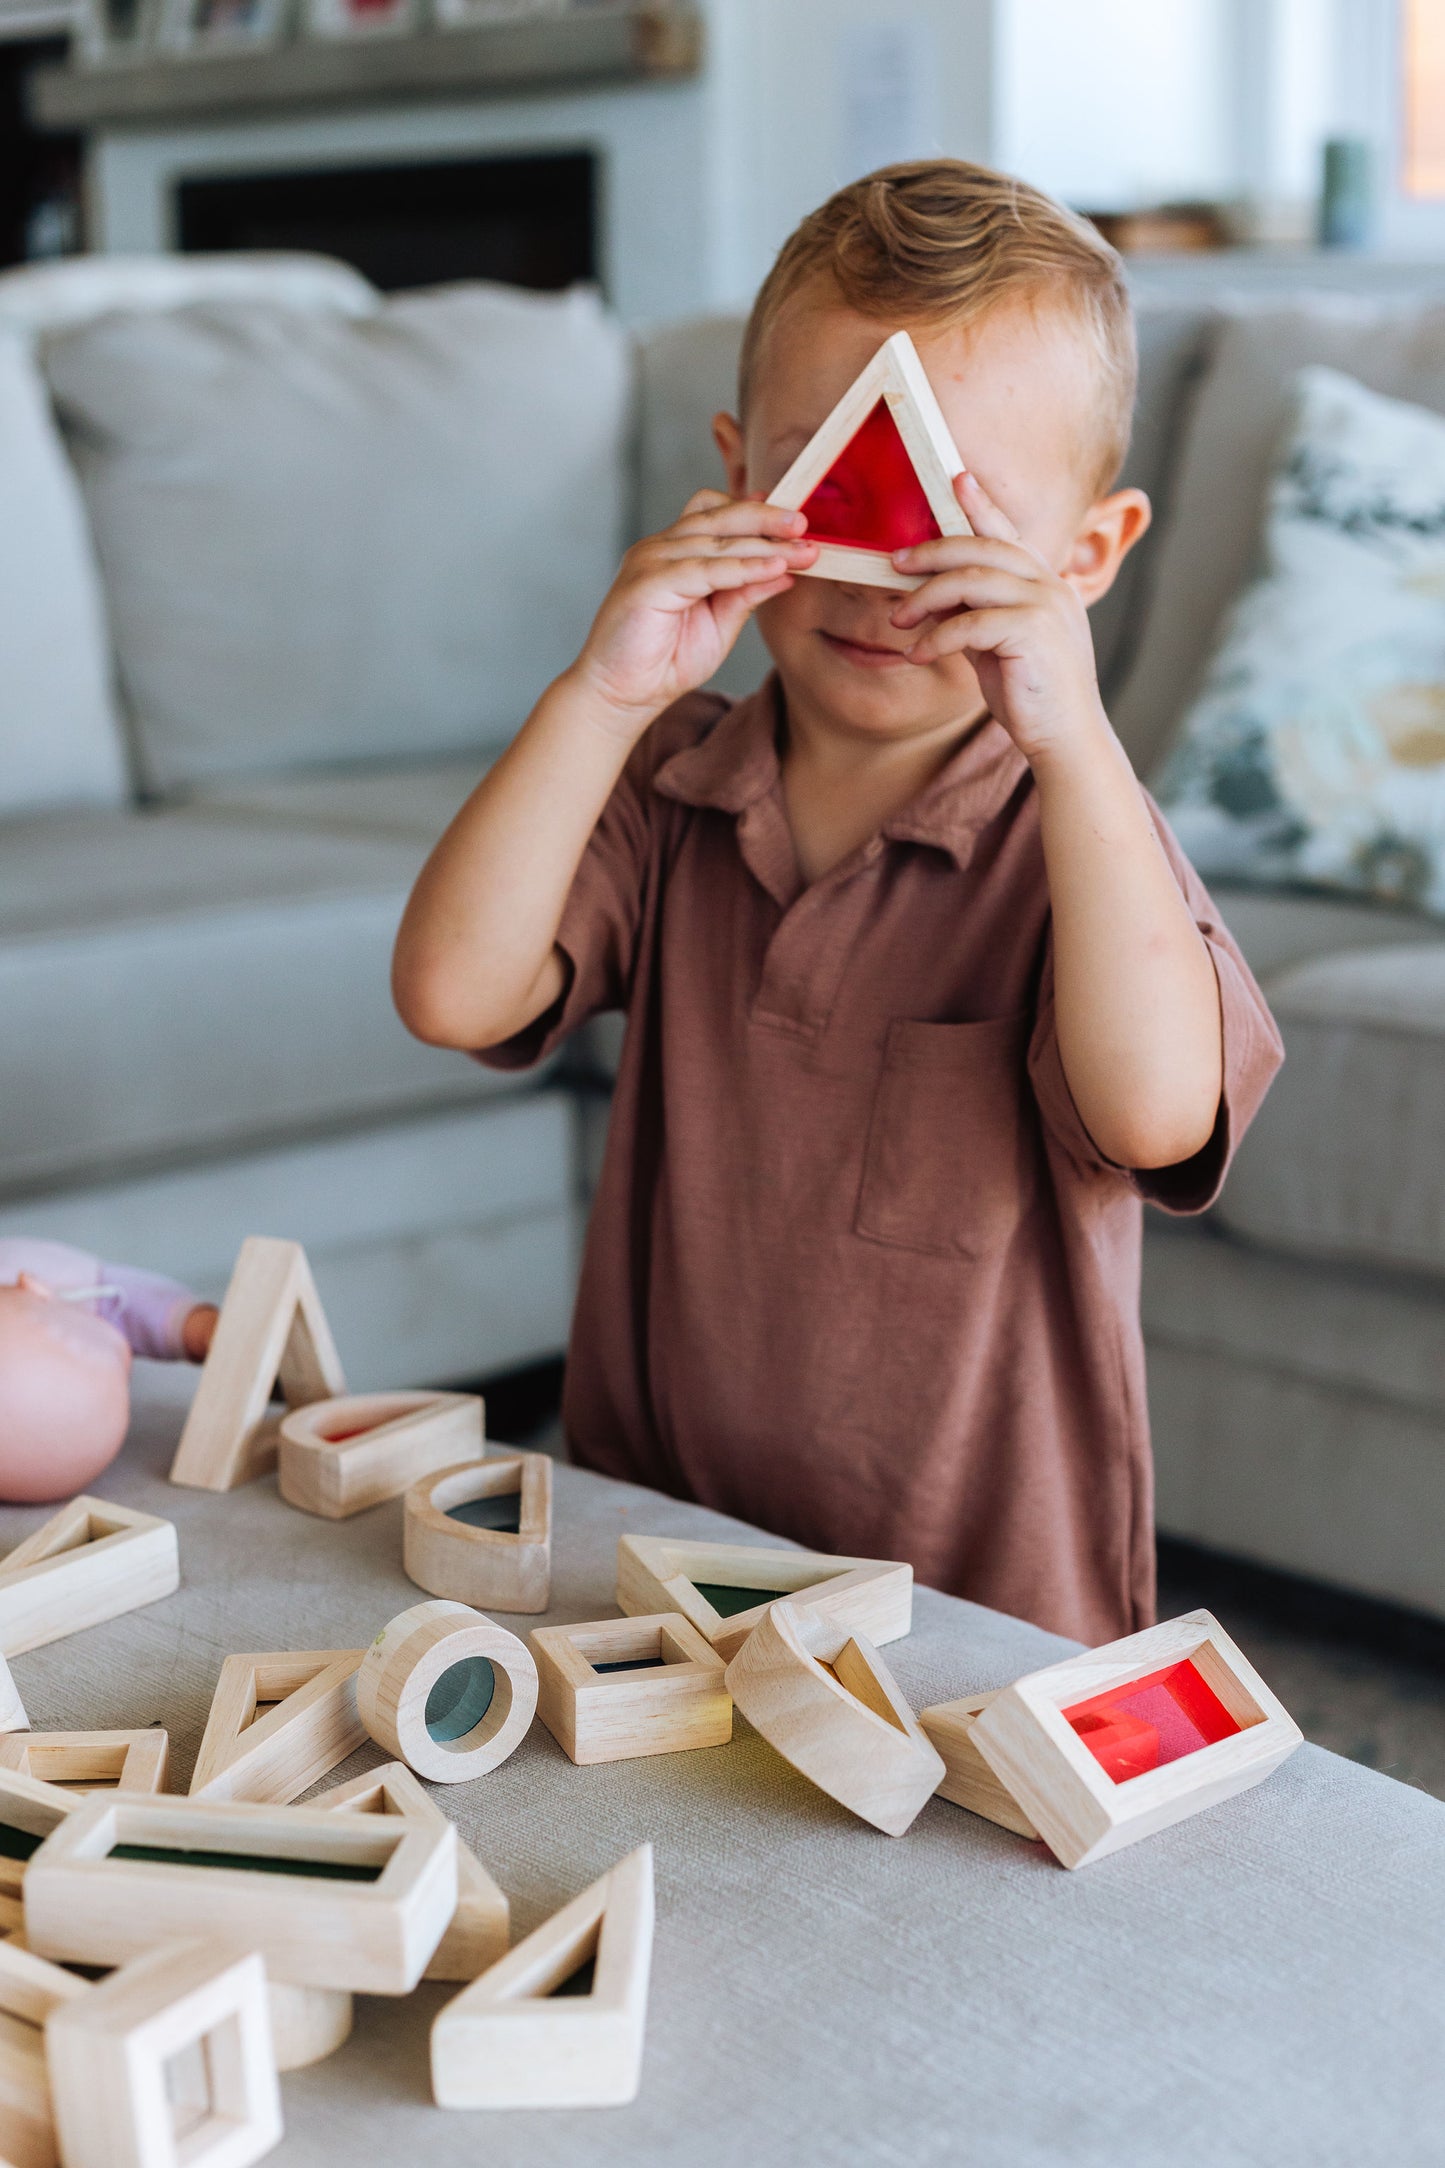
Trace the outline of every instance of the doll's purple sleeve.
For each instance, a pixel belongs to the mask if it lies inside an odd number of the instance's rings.
[[[192,1291],[165,1276],[140,1269],[105,1263],[100,1264],[100,1285],[118,1292],[98,1296],[93,1309],[122,1332],[136,1356],[167,1361],[186,1359],[182,1336],[186,1318],[201,1299]]]

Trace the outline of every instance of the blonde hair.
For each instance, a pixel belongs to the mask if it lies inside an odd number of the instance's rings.
[[[1073,315],[1093,348],[1097,364],[1097,459],[1090,462],[1091,487],[1103,491],[1114,481],[1128,448],[1137,376],[1137,351],[1133,315],[1120,257],[1090,224],[1030,185],[962,160],[934,159],[884,167],[836,193],[800,225],[785,243],[755,300],[743,341],[739,382],[740,411],[745,414],[765,335],[787,301],[808,284],[827,279],[849,307],[870,318],[901,327],[964,327],[1010,301],[1065,310]]]

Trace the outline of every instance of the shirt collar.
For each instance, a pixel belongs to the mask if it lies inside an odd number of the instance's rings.
[[[755,693],[731,705],[701,741],[672,756],[656,771],[654,789],[682,803],[737,815],[781,786],[778,744],[782,692],[775,672]],[[998,722],[988,716],[954,753],[934,779],[881,828],[885,840],[931,846],[949,854],[961,868],[971,860],[979,833],[1001,810],[1027,771],[1023,758]]]

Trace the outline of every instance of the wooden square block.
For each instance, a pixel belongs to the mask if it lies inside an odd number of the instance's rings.
[[[479,1610],[528,1613],[546,1610],[550,1595],[552,1508],[552,1464],[548,1455],[509,1451],[477,1463],[449,1468],[422,1479],[406,1495],[404,1519],[404,1568],[409,1578],[433,1595],[465,1603]]]
[[[725,1744],[732,1735],[732,1699],[725,1686],[723,1659],[680,1613],[533,1629],[529,1639],[539,1672],[538,1714],[574,1763],[588,1764]]]
[[[818,1607],[877,1646],[905,1636],[910,1631],[913,1575],[908,1563],[834,1556],[801,1550],[627,1534],[619,1538],[616,1593],[618,1608],[631,1615],[649,1616],[669,1611],[680,1611],[726,1660],[736,1654],[773,1601],[785,1596],[797,1608]]]
[[[65,2168],[246,2168],[272,2150],[282,2137],[281,2105],[271,2041],[264,1965],[259,1955],[220,1951],[206,1941],[155,1949],[52,2013],[45,2029],[56,2125]]]
[[[1213,1616],[1202,1609],[1031,1674],[996,1695],[972,1726],[971,1743],[1065,1867],[1077,1868],[1261,1782],[1302,1742],[1299,1728]]]
[[[0,1651],[7,1657],[32,1650],[166,1597],[179,1587],[179,1557],[175,1526],[167,1521],[87,1495],[71,1500],[0,1562]],[[5,1729],[21,1728],[12,1721]]]
[[[412,1391],[356,1395],[319,1401],[288,1413],[280,1423],[278,1475],[280,1494],[291,1506],[337,1520],[403,1493],[426,1475],[484,1457],[484,1403],[478,1395]]]
[[[944,1762],[945,1777],[938,1787],[938,1795],[1026,1838],[1037,1839],[1039,1833],[973,1745],[971,1734],[978,1716],[992,1703],[997,1689],[922,1709],[918,1723]]]
[[[163,1792],[168,1771],[169,1739],[166,1730],[151,1727],[139,1730],[41,1732],[0,1737],[0,1767],[53,1785],[68,1786],[79,1792],[109,1788],[146,1793]]]

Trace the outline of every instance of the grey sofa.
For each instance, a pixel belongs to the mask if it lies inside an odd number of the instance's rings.
[[[0,360],[6,322],[65,430],[46,455],[74,495],[72,553],[96,550],[123,700],[99,783],[39,758],[31,798],[0,824],[1,1231],[54,1234],[219,1285],[244,1232],[277,1231],[306,1242],[356,1383],[472,1377],[563,1346],[577,1237],[604,1124],[612,1025],[591,1031],[561,1068],[518,1086],[407,1043],[386,1002],[388,940],[413,870],[554,655],[576,638],[623,535],[663,523],[713,467],[707,417],[729,399],[739,325],[722,319],[658,330],[615,367],[621,337],[594,323],[568,361],[531,367],[524,326],[503,358],[529,381],[526,458],[499,439],[486,534],[455,553],[420,521],[385,446],[413,426],[406,402],[356,398],[348,425],[372,495],[353,507],[438,570],[451,618],[432,613],[416,699],[386,658],[416,627],[356,610],[296,702],[297,670],[265,669],[264,605],[283,652],[302,604],[335,607],[336,585],[315,576],[306,432],[260,480],[222,439],[265,424],[255,341],[236,329],[254,311],[287,378],[359,322],[384,345],[397,320],[338,266],[194,261],[0,280]],[[1150,1220],[1144,1288],[1162,1528],[1217,1547],[1445,1615],[1445,1012],[1445,931],[1438,923],[1331,900],[1239,890],[1222,900],[1283,1026],[1290,1058],[1216,1211],[1201,1225]],[[1317,359],[1445,411],[1445,272],[1331,264],[1241,268],[1228,262],[1139,278],[1144,379],[1130,472],[1156,499],[1157,525],[1096,621],[1101,674],[1119,732],[1146,778],[1178,719],[1255,543],[1267,452],[1292,370]],[[553,493],[566,551],[539,644],[534,614],[479,580],[487,549],[535,539],[536,509],[519,476],[573,430],[579,401],[591,412],[592,490],[574,496],[564,468]],[[205,443],[210,527],[251,536],[235,577],[250,641],[236,649],[235,610],[170,612],[169,599],[217,576],[211,530],[174,528],[175,486]],[[5,586],[0,582],[0,697],[7,745],[47,733],[46,690],[6,683]],[[197,362],[196,326],[220,322],[245,346],[249,375],[219,383]],[[451,421],[427,440],[439,494],[475,450]],[[723,677],[740,690],[763,666],[750,636]],[[347,679],[348,641],[374,658],[370,674]],[[207,435],[207,399],[239,418]],[[584,493],[593,525],[570,532]]]

